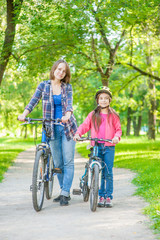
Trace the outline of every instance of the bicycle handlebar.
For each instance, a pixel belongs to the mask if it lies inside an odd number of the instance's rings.
[[[108,142],[112,143],[112,140],[110,139],[104,139],[98,138],[86,137],[82,137],[79,139],[76,140],[79,141],[85,141],[89,140],[97,142],[99,141]]]
[[[21,125],[31,124],[35,124],[36,120],[38,123],[38,121],[42,123],[48,122],[52,122],[51,121],[55,123],[53,124],[59,124],[63,126],[61,123],[62,123],[62,120],[58,118],[56,119],[50,119],[36,118],[30,118],[29,117],[25,118],[25,120],[27,122],[22,123]]]
[[[50,119],[36,118],[31,118],[27,117],[29,118],[25,118],[25,121],[31,122],[34,121],[49,122],[53,121],[54,122],[58,123],[62,122],[62,120],[58,118],[56,119]]]

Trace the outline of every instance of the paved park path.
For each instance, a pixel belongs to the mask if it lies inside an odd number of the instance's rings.
[[[132,195],[135,191],[135,187],[131,184],[134,174],[127,170],[121,169],[114,169],[114,207],[109,209],[107,208],[98,208],[94,213],[90,211],[89,202],[83,202],[82,196],[74,196],[71,194],[70,206],[61,207],[58,203],[53,203],[52,199],[48,200],[45,199],[42,211],[38,212],[35,212],[32,206],[31,193],[29,190],[31,183],[33,163],[35,153],[33,148],[26,151],[21,153],[20,153],[14,165],[8,171],[5,175],[5,179],[0,185],[0,240],[69,240],[138,240],[150,240],[156,239],[156,237],[149,228],[149,221],[147,217],[142,214],[142,209],[147,205],[141,198]],[[85,159],[76,154],[75,159],[75,175],[73,184],[73,188],[78,188],[79,184],[79,178],[84,171]],[[57,178],[54,184],[54,190],[53,197],[59,196]]]

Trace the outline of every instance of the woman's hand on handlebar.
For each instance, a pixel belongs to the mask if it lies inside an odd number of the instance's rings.
[[[17,119],[18,120],[24,122],[26,117],[26,115],[25,117],[22,113],[22,115],[19,115]]]
[[[62,123],[67,123],[69,119],[67,116],[63,116],[62,119],[61,117]]]
[[[76,140],[80,139],[80,135],[79,134],[75,134],[75,136],[73,138],[74,141],[78,141]]]
[[[64,116],[63,116],[61,120],[62,120],[62,123],[67,123],[71,116],[71,112],[66,112]]]
[[[17,119],[18,120],[24,122],[26,117],[29,113],[29,110],[25,109],[23,113],[24,114],[19,115]]]

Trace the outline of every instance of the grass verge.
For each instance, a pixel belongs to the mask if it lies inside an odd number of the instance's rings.
[[[0,138],[0,183],[3,179],[4,173],[6,172],[10,165],[13,165],[15,159],[19,153],[33,146],[34,146],[34,142],[33,138],[31,139],[20,139],[4,138]]]
[[[136,177],[133,179],[133,183],[137,186],[136,195],[142,196],[149,204],[144,210],[144,214],[148,215],[152,221],[152,229],[154,229],[156,233],[160,234],[160,150],[159,152],[160,146],[160,139],[153,141],[148,141],[146,137],[141,137],[137,138],[133,137],[127,138],[122,138],[121,142],[116,146],[115,161],[114,166],[116,167],[129,169],[137,173]],[[86,148],[87,143],[77,143],[76,149],[82,156],[87,158],[88,154],[88,150]]]

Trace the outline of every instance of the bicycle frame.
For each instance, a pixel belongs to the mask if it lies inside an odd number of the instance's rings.
[[[83,183],[83,179],[86,175],[88,171],[88,187],[90,190],[91,186],[92,173],[93,167],[96,163],[97,164],[99,169],[99,173],[101,173],[102,168],[101,161],[102,163],[102,159],[98,157],[98,141],[103,141],[112,143],[112,140],[108,139],[101,139],[88,137],[86,138],[82,138],[78,141],[82,141],[89,140],[95,141],[95,145],[94,145],[92,150],[91,150],[93,155],[91,156],[89,160],[89,164],[88,168],[89,169],[85,168],[85,172],[83,176],[81,178],[82,183]],[[99,188],[100,186],[100,181],[99,183]]]
[[[87,186],[90,190],[91,187],[92,175],[93,168],[96,163],[98,166],[99,172],[101,175],[102,165],[102,159],[98,157],[98,143],[99,141],[103,141],[112,143],[112,140],[110,139],[102,139],[87,137],[83,137],[77,140],[80,141],[84,141],[88,140],[95,141],[95,145],[93,146],[91,150],[91,154],[89,154],[90,158],[89,159],[89,163],[87,163],[85,167],[85,171],[81,178],[80,179],[80,188],[83,189],[84,181],[85,178],[88,173],[88,179]],[[99,188],[101,184],[99,180]],[[77,190],[77,194],[79,194],[78,192]]]
[[[86,138],[81,138],[77,140],[81,141],[88,140],[95,141],[95,144],[91,150],[91,154],[89,154],[89,162],[86,163],[85,168],[85,172],[83,176],[81,177],[80,182],[80,189],[73,189],[73,194],[76,195],[81,195],[82,192],[83,196],[83,199],[86,203],[90,197],[90,207],[91,211],[95,212],[96,210],[98,198],[98,191],[100,188],[101,181],[101,177],[99,176],[101,173],[102,168],[103,168],[101,164],[102,163],[102,159],[98,157],[98,142],[100,141],[108,142],[112,143],[112,140],[106,139],[101,139],[88,137]]]
[[[46,132],[44,128],[42,128],[42,134],[41,143],[37,145],[36,149],[37,151],[41,149],[42,149],[42,150],[44,154],[45,157],[46,155],[47,159],[47,167],[45,172],[44,181],[49,181],[49,160],[50,156],[49,155],[51,154],[49,141],[50,139],[50,138],[46,136]],[[53,177],[55,174],[54,172]]]
[[[31,184],[30,189],[32,192],[32,200],[34,209],[38,212],[42,209],[44,198],[44,192],[46,195],[46,199],[51,199],[52,195],[53,187],[54,175],[55,175],[62,172],[60,168],[55,168],[54,165],[51,153],[50,144],[50,126],[44,123],[47,121],[51,122],[52,121],[56,124],[60,124],[61,120],[59,119],[35,119],[27,118],[24,120],[28,122],[21,125],[28,124],[34,124],[34,121],[40,121],[42,124],[42,134],[41,143],[36,146],[36,151],[32,177],[32,186]]]
[[[46,155],[47,163],[47,167],[44,174],[43,179],[44,182],[46,182],[50,180],[49,177],[49,163],[50,153],[51,155],[49,140],[50,142],[50,137],[48,136],[47,135],[45,128],[45,122],[48,122],[53,121],[55,125],[56,124],[62,125],[61,123],[61,119],[40,119],[42,118],[35,119],[29,118],[25,118],[25,121],[27,121],[27,124],[26,122],[20,125],[31,124],[36,124],[34,123],[38,121],[38,122],[42,123],[42,132],[41,143],[36,146],[36,152],[42,150],[45,157]],[[54,176],[58,173],[53,172],[53,175],[51,176]],[[32,191],[32,186],[30,188]]]
[[[93,167],[96,163],[97,164],[99,169],[99,173],[100,173],[102,169],[101,160],[97,155],[98,155],[98,150],[98,146],[94,146],[93,149],[93,155],[90,159],[91,161],[88,168],[88,186],[90,190],[91,186],[91,182],[92,176]],[[94,153],[96,153],[97,151],[97,154]],[[100,187],[100,182],[99,185]]]

